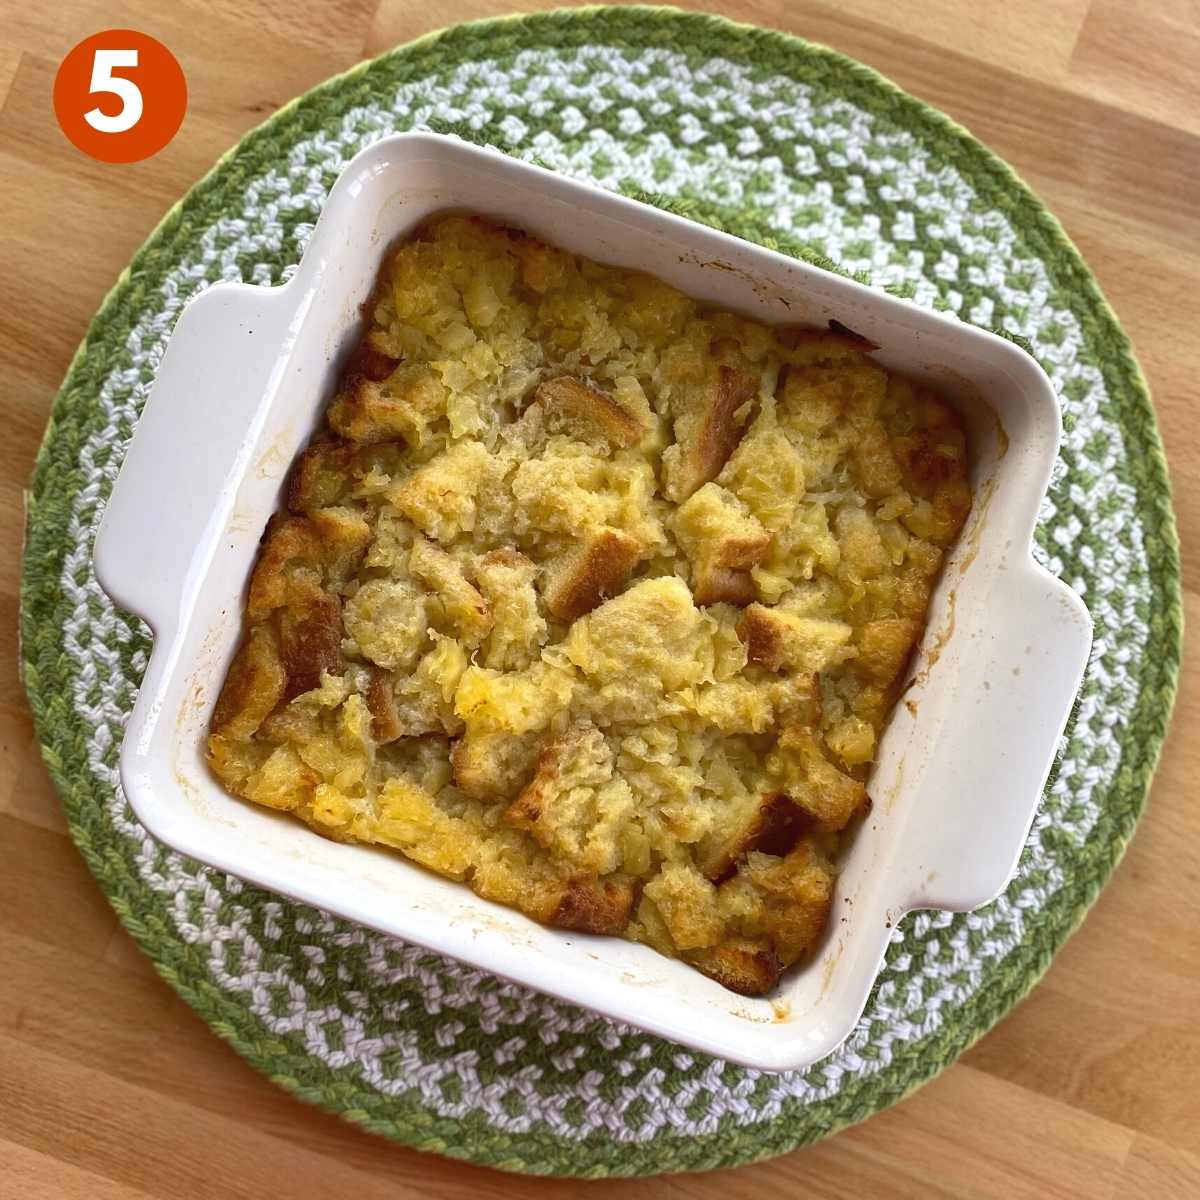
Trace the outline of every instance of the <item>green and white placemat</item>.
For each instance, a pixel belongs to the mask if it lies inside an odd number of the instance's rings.
[[[602,8],[464,25],[399,49],[317,88],[250,135],[173,210],[138,253],[95,319],[60,391],[32,486],[22,608],[25,677],[41,743],[80,849],[127,927],[177,991],[257,1068],[293,1092],[370,1129],[421,1148],[519,1171],[600,1176],[720,1167],[780,1154],[873,1114],[933,1076],[1008,1011],[1039,977],[1114,868],[1139,816],[1173,701],[1181,630],[1177,544],[1164,464],[1148,393],[1124,333],[1061,227],[1011,171],[963,130],[867,69],[831,51],[784,36],[666,9]],[[278,284],[295,268],[331,183],[354,152],[391,131],[444,127],[579,178],[656,199],[732,232],[801,253],[1027,341],[1062,396],[1066,430],[1061,462],[1038,528],[1038,557],[1084,597],[1096,621],[1096,642],[1075,719],[1015,880],[1003,898],[977,914],[913,913],[894,933],[885,968],[857,1031],[839,1051],[806,1072],[772,1077],[707,1058],[254,888],[163,849],[138,826],[119,789],[118,745],[150,648],[147,628],[111,606],[91,574],[90,548],[99,517],[177,314],[191,295],[218,279]]]

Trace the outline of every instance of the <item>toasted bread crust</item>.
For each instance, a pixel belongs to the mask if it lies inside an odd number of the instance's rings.
[[[702,606],[724,603],[743,608],[757,601],[757,590],[750,571],[730,569],[712,562],[697,570],[694,595],[696,604]]]
[[[707,877],[717,884],[726,880],[736,871],[739,863],[750,853],[758,852],[780,857],[786,856],[794,849],[798,841],[816,825],[815,818],[783,792],[776,792],[764,796],[748,822],[738,830],[704,862],[700,864]]]
[[[758,604],[751,604],[746,610],[737,627],[738,634],[746,647],[748,660],[775,672],[782,666],[784,647],[784,626],[770,609]]]
[[[560,422],[567,431],[585,440],[598,439],[622,448],[635,445],[646,432],[644,425],[606,393],[572,376],[561,376],[542,383],[535,392],[534,402],[541,405],[548,423]]]
[[[279,616],[281,656],[287,673],[286,700],[320,686],[323,673],[340,676],[344,668],[341,646],[342,633],[341,606],[339,599],[327,592],[315,590],[303,600],[282,609]]]
[[[676,535],[692,564],[693,589],[697,605],[728,603],[742,607],[756,599],[757,590],[748,570],[764,558],[772,542],[772,536],[739,498],[723,487],[711,482],[698,489],[676,512],[674,522]]]
[[[782,964],[769,943],[764,940],[740,939],[690,955],[688,960],[703,973],[733,992],[750,997],[766,995],[776,985],[782,972]]]
[[[866,786],[858,779],[842,771],[826,757],[810,729],[802,726],[789,726],[780,733],[775,748],[768,758],[768,769],[790,800],[806,814],[812,827],[821,832],[835,832],[844,828],[867,801]]]
[[[541,819],[548,800],[550,791],[561,774],[564,761],[572,748],[572,741],[565,739],[558,739],[544,747],[538,755],[533,777],[505,812],[504,819],[509,824],[520,827],[531,828]]]
[[[853,628],[844,622],[800,617],[755,602],[746,608],[737,626],[738,635],[746,646],[748,660],[773,671],[786,670],[802,674],[814,674],[831,665],[839,664],[858,652],[849,644]]]
[[[754,400],[757,394],[757,379],[730,366],[721,366],[711,407],[702,426],[696,450],[696,477],[700,483],[706,483],[715,478],[736,448],[745,429],[746,419],[737,417],[738,411]]]
[[[371,666],[369,682],[365,696],[372,718],[372,730],[375,741],[380,745],[388,744],[403,735],[404,729],[396,703],[391,672]]]
[[[401,360],[385,354],[364,343],[357,354],[338,394],[329,409],[328,420],[333,432],[360,445],[369,445],[397,439],[412,443],[420,442],[428,412],[437,406],[444,389],[428,367],[407,365]]]
[[[502,799],[526,786],[538,760],[540,743],[536,736],[518,735],[500,731],[486,732],[473,731],[457,739],[452,748],[450,759],[454,782],[468,796],[489,800]]]
[[[598,879],[581,875],[567,881],[561,898],[549,919],[550,924],[563,929],[601,935],[617,935],[623,932],[628,924],[635,894],[631,881],[621,879]]]
[[[251,628],[247,637],[240,646],[229,669],[215,708],[212,723],[214,732],[232,739],[247,739],[252,736],[284,697],[288,676],[280,655],[277,635],[271,626],[263,624]]]
[[[339,503],[347,489],[350,468],[356,453],[355,444],[344,439],[328,436],[318,436],[298,457],[289,476],[286,506],[295,514],[303,514],[317,508]]]
[[[573,621],[593,610],[607,598],[616,594],[632,573],[640,555],[641,547],[635,539],[619,530],[604,528],[595,531],[549,569],[543,591],[543,598],[549,612],[561,621]]]
[[[899,677],[914,650],[921,631],[921,623],[912,618],[885,618],[865,624],[858,636],[859,652],[856,665],[877,682],[885,684]]]
[[[683,500],[717,476],[736,448],[745,430],[748,417],[736,415],[757,396],[757,382],[752,376],[732,366],[721,365],[716,368],[713,380],[704,397],[702,409],[694,426],[680,441],[682,451],[680,475],[675,490],[677,499]]]
[[[353,573],[364,556],[371,532],[361,514],[347,509],[328,508],[318,510],[306,516],[275,515],[268,524],[251,580],[247,604],[247,617],[252,623],[264,620],[273,611],[288,604],[293,593],[297,588],[302,600],[316,586],[328,581],[336,585]]]

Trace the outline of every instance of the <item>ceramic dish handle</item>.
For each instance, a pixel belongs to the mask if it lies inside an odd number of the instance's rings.
[[[92,553],[96,575],[105,591],[122,607],[146,619],[158,637],[180,626],[198,546],[209,543],[214,523],[224,523],[279,378],[289,342],[288,316],[297,306],[280,302],[285,288],[266,288],[227,282],[207,289],[186,306],[176,325],[104,513]],[[229,465],[223,476],[211,470],[214,461]],[[163,446],[172,446],[175,452],[164,458]]]
[[[968,747],[959,757],[948,740],[941,743],[943,755],[953,766],[939,778],[939,794],[923,796],[926,838],[923,862],[912,864],[917,873],[909,879],[908,908],[938,908],[962,911],[980,907],[1000,894],[1014,875],[1081,682],[1092,644],[1092,621],[1081,598],[1064,583],[1030,559],[1023,567],[998,573],[993,600],[998,617],[990,630],[988,653],[970,664],[970,674],[960,676],[952,718],[963,734],[954,745]]]

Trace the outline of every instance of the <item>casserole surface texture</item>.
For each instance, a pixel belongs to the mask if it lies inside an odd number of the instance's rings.
[[[920,637],[935,577],[971,506],[963,423],[950,405],[871,361],[870,346],[847,331],[775,328],[701,306],[654,277],[590,262],[477,216],[431,219],[388,256],[367,312],[367,334],[347,367],[322,428],[292,468],[284,511],[268,527],[247,594],[246,632],[214,713],[208,761],[230,791],[293,814],[329,838],[384,844],[544,923],[588,933],[620,934],[687,961],[733,990],[759,996],[811,948],[827,923],[839,837],[868,803],[864,782],[911,652]]]

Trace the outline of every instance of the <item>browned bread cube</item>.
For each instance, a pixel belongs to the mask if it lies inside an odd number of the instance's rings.
[[[619,878],[600,879],[593,876],[576,876],[567,881],[560,899],[548,919],[548,923],[557,927],[574,931],[603,935],[617,935],[623,932],[628,924],[634,898],[634,889],[630,880]]]
[[[760,561],[770,546],[771,536],[742,501],[722,486],[710,481],[696,491],[676,512],[674,522],[676,536],[692,564],[694,600],[699,605],[729,603],[742,607],[756,599],[756,589],[748,569]]]
[[[215,708],[212,723],[213,731],[235,740],[244,740],[251,737],[283,698],[288,676],[280,654],[278,639],[272,627],[264,624],[253,627],[238,649],[228,671]]]
[[[686,958],[692,965],[724,987],[738,994],[753,997],[765,995],[775,986],[779,979],[784,965],[766,939],[735,938],[714,947],[690,953]]]
[[[772,671],[787,669],[809,674],[816,673],[853,655],[853,648],[848,646],[853,633],[852,627],[843,622],[818,618],[802,617],[755,603],[747,608],[738,626],[738,634],[746,645],[748,658]]]
[[[739,862],[752,852],[781,856],[790,853],[800,838],[816,825],[816,818],[781,791],[763,796],[719,828],[700,845],[697,865],[707,877],[717,883],[723,882],[736,870]]]
[[[523,787],[532,774],[540,752],[542,740],[538,734],[515,734],[501,730],[490,730],[470,727],[454,744],[451,755],[454,782],[467,795],[478,798],[507,799]]]
[[[617,775],[613,753],[601,732],[595,728],[576,727],[548,743],[539,756],[533,777],[503,814],[505,823],[526,830],[556,857],[586,871],[606,875],[623,866],[622,836],[634,815],[634,797],[627,783]]]
[[[287,504],[292,513],[302,514],[316,508],[337,504],[342,501],[352,482],[351,470],[355,461],[356,449],[354,444],[341,438],[318,435],[298,457],[289,476]]]
[[[260,621],[275,609],[289,603],[291,589],[296,588],[303,597],[316,585],[340,585],[355,569],[365,553],[370,537],[370,529],[362,515],[354,509],[334,507],[318,510],[305,517],[289,516],[274,518],[267,529],[251,581],[246,614],[251,621]]]
[[[315,587],[278,610],[280,652],[289,679],[284,698],[288,699],[320,686],[322,674],[340,675],[343,669],[341,603],[337,596]]]
[[[623,448],[635,445],[647,431],[645,424],[630,413],[606,393],[575,377],[561,376],[539,384],[533,399],[543,410],[545,426],[548,432],[564,432],[583,441],[607,444]]]
[[[373,736],[377,744],[382,745],[394,741],[403,735],[405,730],[396,702],[393,677],[390,672],[377,668],[371,668],[368,687],[366,693],[366,701],[371,713]]]
[[[678,503],[685,500],[704,484],[717,476],[739,443],[749,420],[751,406],[757,395],[758,379],[739,367],[719,363],[712,365],[702,386],[689,394],[674,421],[676,444],[663,454],[667,495]]]
[[[883,685],[889,684],[899,676],[915,647],[921,632],[921,624],[913,618],[884,618],[866,623],[859,632],[856,665],[872,679]]]
[[[366,477],[375,472],[380,478],[387,478],[403,467],[404,447],[398,443],[360,444],[326,433],[319,433],[299,456],[289,476],[286,507],[293,513],[301,515],[322,509],[350,503]]]
[[[779,788],[809,816],[816,829],[827,832],[841,830],[866,802],[866,790],[863,783],[840,770],[826,758],[811,730],[795,726],[784,729],[767,760],[767,772],[778,780]]]
[[[606,599],[616,594],[628,579],[638,561],[641,550],[640,544],[628,534],[616,529],[606,527],[589,531],[578,544],[547,565],[542,591],[544,601],[550,613],[561,621],[573,621],[594,609]]]
[[[430,418],[445,406],[445,389],[429,366],[402,363],[367,346],[359,353],[329,411],[329,424],[334,431],[350,441],[365,444],[397,439],[418,443]]]

